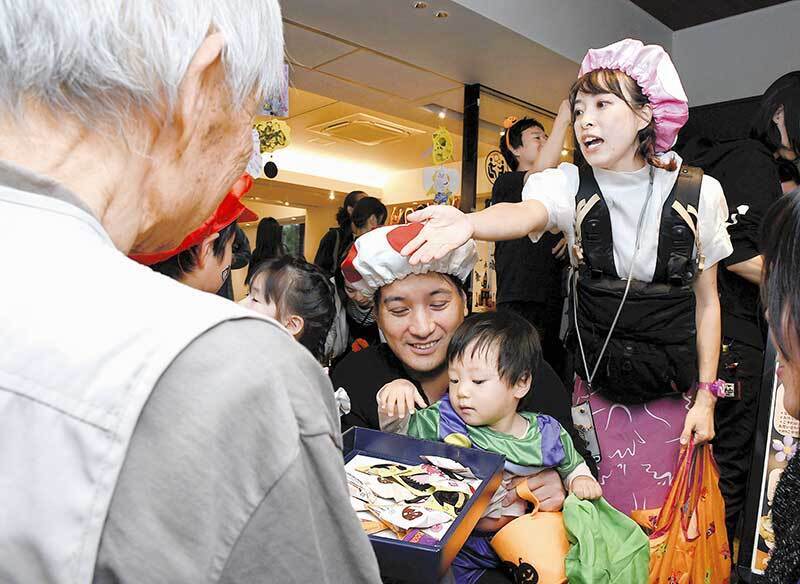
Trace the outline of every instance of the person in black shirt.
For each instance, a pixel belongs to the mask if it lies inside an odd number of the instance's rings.
[[[720,488],[726,503],[726,519],[729,542],[734,539],[740,514],[745,502],[757,416],[766,338],[766,327],[759,299],[759,287],[763,262],[759,246],[759,235],[763,217],[770,205],[781,196],[780,182],[771,152],[761,143],[752,139],[716,140],[702,138],[689,141],[682,152],[687,163],[701,168],[720,182],[725,193],[729,212],[729,232],[734,253],[721,261],[718,276],[723,337],[719,376],[730,382],[739,382],[741,399],[720,399],[715,409],[715,424],[714,455],[720,471]]]
[[[720,377],[741,383],[741,399],[720,400],[715,410],[714,455],[720,470],[720,488],[726,502],[726,519],[729,541],[733,541],[739,517],[745,502],[757,416],[767,330],[759,295],[763,264],[759,238],[763,218],[772,203],[782,196],[781,181],[776,162],[796,160],[800,134],[800,70],[780,77],[766,90],[753,120],[749,139],[716,140],[704,137],[692,140],[681,150],[686,162],[699,167],[719,181],[725,193],[730,215],[728,231],[734,251],[720,263],[725,269],[718,270],[718,283],[722,320],[723,350],[720,360]]]
[[[564,350],[559,338],[563,299],[561,289],[561,276],[565,264],[565,241],[562,234],[547,233],[535,244],[528,237],[495,243],[495,262],[497,278],[497,310],[509,310],[520,314],[534,326],[541,337],[544,357],[561,375],[564,369]],[[565,101],[553,126],[553,135],[549,140],[541,122],[531,118],[520,119],[508,118],[505,124],[507,128],[500,140],[500,150],[512,171],[500,175],[493,185],[491,203],[520,203],[523,186],[529,174],[556,166],[571,119],[568,105]]]
[[[329,276],[333,276],[336,269],[343,259],[354,238],[352,229],[351,218],[355,205],[367,195],[364,191],[356,190],[347,194],[342,205],[339,209],[336,216],[338,227],[329,229],[320,241],[313,263],[323,269]]]
[[[283,237],[282,226],[276,218],[272,217],[267,217],[260,220],[258,224],[256,238],[256,243],[251,255],[245,281],[249,285],[255,271],[261,263],[273,258],[282,256],[288,253],[287,247],[283,244]]]

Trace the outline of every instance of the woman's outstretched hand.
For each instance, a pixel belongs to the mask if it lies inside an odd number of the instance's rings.
[[[423,222],[424,226],[417,236],[413,239],[400,251],[403,256],[410,256],[409,261],[412,265],[419,263],[425,263],[444,257],[447,253],[468,241],[473,235],[473,225],[464,213],[452,206],[446,205],[432,205],[408,215],[408,220],[412,222]]]

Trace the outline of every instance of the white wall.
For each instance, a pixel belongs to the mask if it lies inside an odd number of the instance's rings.
[[[783,4],[674,32],[672,54],[686,90],[691,106],[695,106],[760,95],[772,81],[789,71],[800,69],[800,0],[795,0]]]
[[[659,44],[669,51],[672,43],[672,30],[628,0],[453,0],[458,3],[530,39],[567,58],[579,63],[589,48],[601,47],[628,37],[637,38],[647,43]]]

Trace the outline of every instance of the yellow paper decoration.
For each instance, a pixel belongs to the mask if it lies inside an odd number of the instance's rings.
[[[290,128],[286,122],[275,118],[257,122],[254,126],[258,133],[261,153],[271,153],[278,149],[288,146],[290,142]]]
[[[441,165],[453,159],[453,140],[448,130],[443,127],[439,127],[433,134],[433,146],[432,153],[433,163],[437,165]]]

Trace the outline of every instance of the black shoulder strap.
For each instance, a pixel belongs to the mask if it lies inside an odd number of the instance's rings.
[[[685,285],[692,282],[697,274],[697,262],[692,259],[694,249],[697,244],[699,199],[703,173],[700,168],[683,165],[680,170],[674,186],[666,200],[662,210],[656,267],[653,281],[678,285]]]
[[[576,227],[577,243],[581,247],[584,259],[593,277],[598,278],[602,276],[618,278],[613,253],[613,237],[609,210],[592,170],[590,166],[584,166],[579,171],[580,182],[576,198]]]

